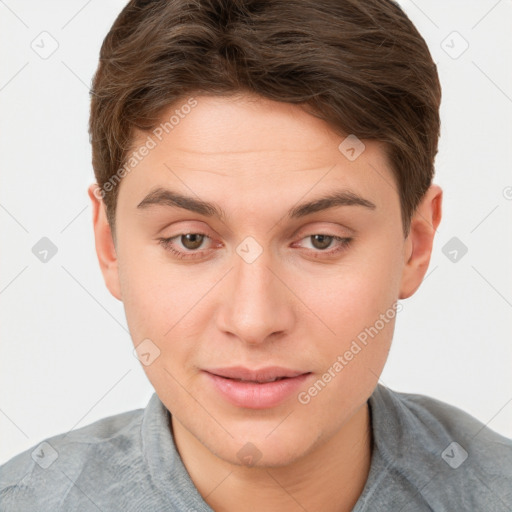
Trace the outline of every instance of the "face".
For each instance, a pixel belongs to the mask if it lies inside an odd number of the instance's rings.
[[[257,447],[261,465],[287,465],[334,435],[363,406],[375,387],[386,360],[392,338],[406,250],[396,184],[382,147],[377,141],[364,141],[364,150],[357,156],[360,146],[351,151],[350,139],[339,149],[345,137],[336,135],[326,123],[304,112],[297,106],[246,96],[231,98],[195,96],[196,104],[166,133],[150,134],[156,145],[120,182],[116,218],[116,252],[115,273],[134,345],[143,344],[147,365],[142,365],[153,387],[176,421],[220,459],[239,465],[241,449],[249,443]],[[239,382],[234,377],[260,381],[287,374],[288,378],[271,383]],[[148,133],[138,133],[134,148],[148,142]],[[240,374],[239,366],[255,373]],[[177,105],[163,117],[169,119]]]

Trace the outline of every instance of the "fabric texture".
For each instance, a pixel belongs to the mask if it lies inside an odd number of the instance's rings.
[[[169,424],[169,413],[155,392],[146,407],[101,419],[85,427],[49,438],[11,459],[0,467],[0,512],[112,511],[137,512],[172,511],[181,512],[212,512],[196,489],[177,451]],[[451,512],[455,511],[488,512],[512,512],[512,440],[498,434],[461,409],[424,395],[398,392],[379,384],[369,399],[374,444],[369,475],[363,491],[352,512]]]

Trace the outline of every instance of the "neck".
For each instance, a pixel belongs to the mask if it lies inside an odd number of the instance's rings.
[[[232,464],[214,455],[173,416],[171,426],[178,451],[194,484],[205,501],[215,512],[232,512],[257,508],[270,512],[288,512],[300,510],[330,512],[348,512],[352,510],[362,492],[369,473],[373,444],[369,408],[367,402],[336,432],[329,438],[320,439],[306,454],[286,466],[272,467],[249,467]]]

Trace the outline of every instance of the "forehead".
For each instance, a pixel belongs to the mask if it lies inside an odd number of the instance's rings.
[[[325,122],[305,112],[297,105],[273,101],[254,96],[222,97],[195,95],[192,102],[185,99],[172,105],[163,113],[160,125],[151,132],[136,132],[132,151],[138,152],[143,145],[152,146],[122,180],[120,195],[136,205],[156,186],[170,186],[188,194],[205,195],[214,200],[222,199],[235,205],[254,200],[261,204],[262,197],[278,202],[289,196],[290,200],[313,192],[324,192],[330,188],[345,188],[368,197],[372,202],[379,203],[394,194],[398,197],[393,176],[382,144],[376,141],[358,141],[352,138],[345,142],[346,136],[338,134]],[[345,152],[354,142],[357,158],[353,158],[354,152]],[[184,105],[195,105],[189,109]]]

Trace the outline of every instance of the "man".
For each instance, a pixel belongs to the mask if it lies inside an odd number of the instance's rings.
[[[178,0],[128,3],[104,40],[92,90],[90,127],[96,183],[90,186],[97,256],[108,290],[123,303],[134,346],[155,392],[146,409],[109,417],[83,428],[48,439],[37,449],[20,454],[1,468],[1,510],[351,511],[512,510],[512,442],[457,408],[425,396],[394,392],[378,383],[390,347],[400,302],[416,292],[428,268],[435,231],[441,219],[442,188],[432,183],[439,130],[440,84],[426,44],[401,9],[393,1],[276,1]]]

